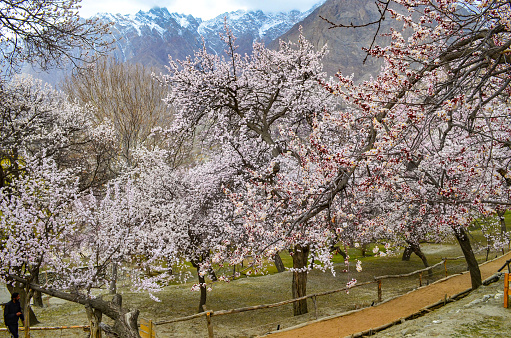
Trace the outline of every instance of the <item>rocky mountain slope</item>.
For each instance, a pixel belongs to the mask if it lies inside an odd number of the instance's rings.
[[[120,60],[139,63],[160,68],[167,63],[169,54],[174,58],[183,59],[202,47],[202,38],[210,51],[219,54],[223,52],[224,45],[219,36],[225,31],[225,22],[237,38],[238,50],[241,54],[250,53],[253,41],[262,41],[271,48],[278,48],[278,39],[297,41],[300,26],[306,38],[319,48],[326,44],[330,51],[324,61],[327,73],[332,76],[339,70],[346,74],[354,74],[356,79],[364,79],[378,72],[381,67],[381,61],[370,57],[363,63],[366,54],[363,49],[370,46],[377,29],[376,25],[359,28],[330,28],[331,25],[321,18],[322,17],[336,23],[360,25],[378,20],[380,14],[373,0],[319,0],[317,4],[306,12],[292,11],[284,13],[265,13],[261,11],[248,11],[240,10],[220,15],[210,20],[204,20],[188,15],[171,13],[165,8],[154,8],[147,12],[140,11],[134,15],[97,14],[98,19],[115,23],[112,30],[116,40],[114,55]],[[394,20],[389,19],[382,22],[380,31],[376,38],[376,44],[387,44],[389,39],[380,35],[397,26]]]
[[[339,71],[346,75],[354,74],[356,79],[365,79],[379,71],[382,65],[381,61],[370,57],[363,63],[366,54],[362,48],[369,48],[377,29],[376,25],[358,28],[336,28],[330,29],[331,25],[320,17],[321,16],[335,23],[361,25],[378,20],[380,15],[374,1],[370,0],[328,0],[309,14],[304,20],[296,24],[288,31],[282,35],[279,39],[296,41],[299,34],[299,27],[301,26],[305,37],[319,48],[326,44],[330,51],[324,60],[325,69],[328,74],[332,75]],[[397,27],[396,21],[390,19],[382,22],[380,31],[376,38],[376,44],[383,45],[388,43],[389,39],[380,35],[389,31],[391,27]],[[278,48],[278,41],[273,41],[269,46],[273,48]]]
[[[112,29],[113,34],[116,40],[113,54],[120,60],[140,63],[158,68],[167,63],[169,54],[174,58],[182,59],[201,48],[203,38],[208,49],[215,53],[222,53],[224,46],[219,35],[225,31],[224,24],[226,23],[237,38],[238,50],[241,54],[250,52],[254,41],[260,41],[267,43],[273,41],[306,17],[321,4],[323,0],[308,11],[302,12],[295,10],[285,13],[265,13],[261,11],[249,11],[239,10],[235,12],[225,13],[211,20],[203,20],[192,16],[169,12],[166,8],[154,8],[146,12],[141,11],[133,15],[126,15],[103,13],[95,17],[104,22],[114,22]]]
[[[267,13],[260,11],[248,11],[240,10],[220,15],[210,20],[204,20],[188,15],[171,13],[165,8],[154,8],[146,12],[141,11],[132,15],[101,13],[94,17],[105,22],[113,22],[112,31],[115,41],[112,53],[118,60],[139,63],[164,71],[164,67],[168,62],[169,55],[176,59],[183,59],[201,48],[203,39],[210,52],[221,54],[225,46],[218,35],[226,31],[223,25],[227,24],[237,38],[238,52],[242,54],[251,52],[253,41],[261,41],[271,48],[277,49],[279,39],[297,41],[300,26],[306,38],[319,48],[326,44],[330,51],[324,60],[325,70],[331,76],[340,70],[345,74],[354,74],[356,80],[365,79],[379,71],[382,62],[371,57],[363,64],[365,53],[362,49],[369,47],[376,31],[376,26],[372,26],[354,29],[342,28],[330,29],[330,25],[319,16],[323,16],[333,22],[358,25],[379,19],[379,13],[374,2],[370,0],[318,0],[318,3],[306,12],[292,11],[284,13]],[[57,84],[69,71],[54,71],[50,75],[30,69],[26,71],[52,84]],[[379,33],[388,32],[390,27],[397,24],[392,20],[385,20]],[[376,44],[384,44],[388,42],[388,38],[377,36]]]

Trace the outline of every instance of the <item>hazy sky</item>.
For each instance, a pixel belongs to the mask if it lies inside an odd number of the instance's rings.
[[[224,13],[240,9],[251,10],[260,9],[266,12],[270,12],[289,11],[295,9],[303,11],[308,9],[321,0],[82,0],[81,5],[80,16],[87,18],[99,12],[103,12],[127,14],[134,14],[140,10],[146,11],[156,6],[168,8],[169,12],[174,12],[188,14],[204,19],[209,19]]]

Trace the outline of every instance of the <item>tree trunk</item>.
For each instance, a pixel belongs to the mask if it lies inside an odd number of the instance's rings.
[[[218,280],[218,279],[214,270],[211,266],[208,270],[209,277],[210,277],[213,282],[219,281]]]
[[[426,268],[430,266],[428,262],[426,257],[422,251],[421,252],[420,244],[416,243],[412,243],[411,245],[410,243],[411,249],[421,260]],[[429,278],[433,278],[433,273],[431,268],[429,271],[428,269],[428,276]]]
[[[48,295],[90,307],[99,311],[110,318],[114,321],[114,326],[111,327],[101,322],[102,329],[109,332],[114,332],[118,337],[127,338],[141,338],[139,333],[137,321],[138,323],[139,310],[135,309],[131,310],[122,308],[122,299],[121,295],[115,294],[111,302],[98,298],[90,298],[78,293],[69,293],[57,290],[44,288],[31,282],[29,285],[32,290],[39,291]],[[22,283],[26,283],[25,279],[11,274],[12,279]]]
[[[337,251],[343,258],[345,260],[347,259],[347,255],[346,252],[344,252],[341,248],[337,248]]]
[[[36,291],[34,291],[33,296],[33,300],[34,306],[41,307],[41,309],[44,305],[42,299],[42,295],[40,292]],[[37,273],[36,275],[35,273],[34,283],[39,285],[40,284],[39,277],[39,273]]]
[[[334,246],[336,245],[331,245],[330,248],[330,252],[335,255],[336,254],[340,254],[346,261],[347,255],[340,247],[338,247]]]
[[[361,251],[362,257],[366,257],[367,249],[367,244],[362,244],[361,249]]]
[[[509,244],[509,240],[507,237],[507,230],[504,214],[505,216],[505,211],[498,211],[497,214],[499,218],[500,224],[501,235],[502,239],[506,238],[506,244]],[[504,254],[504,246],[502,249],[502,253]]]
[[[140,338],[138,326],[139,309],[130,310],[126,310],[122,308],[122,296],[118,294],[115,294],[110,304],[117,310],[118,315],[114,320],[114,325],[113,330],[117,333],[119,337],[126,338]]]
[[[505,216],[505,211],[498,211],[497,214],[499,218],[500,224],[501,234],[504,235],[506,234],[507,230],[505,220],[504,214]]]
[[[112,294],[116,294],[117,292],[117,286],[118,272],[118,268],[117,263],[113,263],[112,266],[112,273],[111,280],[109,286],[109,293]]]
[[[25,295],[26,295],[24,300],[21,304],[23,311],[23,313],[29,313],[32,311],[30,305],[30,301],[33,294],[33,291],[29,289],[28,285],[25,291]],[[25,338],[30,338],[30,323],[31,325],[30,318],[30,314],[29,316],[25,316],[23,323]]]
[[[167,271],[169,275],[172,275],[173,274],[173,270],[171,260],[169,259],[167,259]]]
[[[283,262],[281,258],[279,253],[276,253],[274,257],[274,262],[275,266],[277,269],[278,273],[284,272],[285,271],[285,267]]]
[[[95,309],[88,305],[86,307],[85,305],[86,311],[86,312],[90,325],[90,338],[101,338],[102,336],[101,331],[101,327],[102,315],[101,311]]]
[[[19,293],[20,297],[20,304],[23,305],[25,301],[26,297],[26,293],[24,288],[22,287],[21,287],[17,282],[15,287],[9,284],[6,285],[11,295],[15,292]],[[36,316],[31,307],[29,307],[29,309],[28,316],[26,312],[24,312],[25,319],[26,318],[28,318],[29,322],[33,325],[38,324],[40,323]]]
[[[306,296],[307,274],[307,261],[310,249],[308,246],[295,245],[292,257],[293,259],[293,269],[297,269],[299,271],[293,271],[292,290],[292,297],[295,298]],[[294,316],[300,315],[308,313],[307,304],[307,300],[305,299],[293,303],[293,310]]]
[[[402,261],[410,261],[413,251],[410,244],[408,244],[404,250],[402,257]]]
[[[464,228],[457,228],[454,232],[458,242],[461,248],[467,263],[471,278],[472,289],[474,290],[482,285],[482,279],[481,274],[478,263],[473,252],[469,238],[467,233]]]
[[[193,261],[192,262],[192,266],[196,268],[199,283],[200,291],[200,297],[199,308],[198,312],[204,312],[203,307],[206,303],[207,297],[207,291],[205,277],[200,275],[200,269],[199,262]]]
[[[199,309],[198,311],[199,313],[204,311],[202,306],[206,304],[207,295],[207,291],[205,281],[205,277],[200,275],[199,270],[198,268],[197,270],[199,283],[200,285],[200,298]]]

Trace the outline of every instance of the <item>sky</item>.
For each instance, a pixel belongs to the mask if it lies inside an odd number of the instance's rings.
[[[235,11],[239,9],[252,10],[262,10],[266,12],[272,12],[289,11],[295,9],[302,11],[307,10],[321,0],[82,0],[81,4],[80,15],[85,18],[91,17],[99,12],[106,12],[115,14],[119,13],[124,14],[134,14],[140,10],[146,11],[156,6],[161,7],[165,7],[171,12],[190,14],[196,17],[204,19],[210,19],[226,12]]]

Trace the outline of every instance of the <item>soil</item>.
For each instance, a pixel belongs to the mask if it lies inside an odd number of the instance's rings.
[[[328,318],[320,321],[315,321],[314,305],[309,301],[309,314],[293,317],[291,304],[276,308],[241,313],[237,315],[212,317],[215,337],[231,338],[254,337],[281,328],[296,328],[309,324],[313,325],[342,317],[341,313],[370,306],[377,297],[376,284],[371,284],[367,286],[351,289],[349,294],[342,292],[318,298],[317,312],[318,318]],[[229,283],[217,283],[208,296],[208,309],[226,309],[271,303],[290,299],[289,283],[291,279],[291,273],[287,271],[282,273],[262,276],[241,278]],[[336,276],[315,269],[309,274],[308,294],[327,291],[342,287],[353,277],[362,282],[373,280],[375,275],[390,274],[402,274],[422,268],[422,262],[413,255],[410,262],[402,262],[400,257],[359,257],[363,262],[364,270],[357,273],[352,265],[351,272],[343,273],[344,264],[336,265]],[[144,293],[132,293],[126,285],[121,287],[126,306],[141,309],[141,317],[156,321],[184,316],[195,313],[198,302],[197,294],[189,291],[192,283],[172,285],[157,295],[162,302],[154,302]],[[393,317],[401,318],[414,309],[408,305],[417,303],[417,307],[423,307],[468,288],[471,284],[467,275],[463,283],[457,279],[457,288],[445,289],[446,283],[436,283],[434,288],[423,288],[406,295],[405,305],[388,301],[370,309],[380,309],[386,304],[390,304],[382,313],[365,311],[364,327],[369,328],[392,322]],[[83,306],[51,297],[43,296],[45,308],[33,308],[41,322],[38,326],[57,326],[86,325],[87,321]],[[205,319],[201,317],[191,321],[156,326],[157,337],[208,337]],[[418,275],[397,280],[383,280],[383,300],[405,294],[418,287]],[[443,257],[453,257],[460,254],[454,245],[424,245],[424,251],[433,263]],[[51,331],[30,331],[33,338],[84,337],[88,334],[81,329]],[[335,322],[330,329],[317,328],[312,334],[306,333],[301,336],[312,337],[342,337],[344,331],[338,331]],[[483,278],[495,272],[511,254],[490,265],[482,265]],[[461,260],[448,262],[448,273],[458,273],[466,269],[466,264]],[[440,323],[419,324],[420,330],[413,327],[405,333],[414,336],[426,328],[436,328]],[[434,276],[429,282],[445,277],[443,264],[442,265],[434,269]],[[402,325],[397,325],[397,331],[390,336],[399,336],[406,326],[416,321],[408,321]],[[8,299],[9,293],[0,286],[0,299]],[[352,327],[349,334],[363,330],[363,328]],[[383,312],[392,313],[391,319],[384,317]],[[0,332],[0,338],[5,337],[6,332]],[[422,283],[429,283],[424,275]],[[487,323],[495,323],[492,318]],[[350,317],[349,321],[358,321]],[[109,322],[108,318],[104,317],[105,322]],[[412,299],[417,296],[420,301]],[[463,327],[471,329],[472,325]],[[480,261],[485,260],[482,254]],[[96,290],[100,294],[104,290]],[[109,295],[102,295],[107,299]],[[499,299],[498,295],[492,299]],[[286,331],[279,331],[280,335]],[[344,326],[349,324],[338,324]]]
[[[384,325],[407,317],[430,305],[466,290],[470,288],[470,276],[467,272],[459,275],[452,276],[375,306],[344,314],[334,318],[324,319],[296,328],[291,328],[270,334],[271,338],[328,337],[344,337]],[[509,316],[511,309],[502,309],[503,301],[497,290],[503,290],[502,282],[493,284],[491,291],[487,292],[487,287],[483,287],[476,291],[462,302],[470,301],[469,306],[454,310],[449,306],[419,319],[411,321],[380,333],[381,337],[412,336],[428,337],[433,336],[444,337],[448,336],[463,337],[501,336],[497,333],[483,334],[484,330],[491,330],[494,325],[498,331],[504,332],[510,328]],[[501,257],[480,266],[483,279],[490,277],[511,257],[511,252]]]
[[[454,303],[451,303],[424,316],[392,327],[377,334],[376,337],[386,338],[395,337],[418,337],[422,338],[433,337],[503,337],[508,336],[511,329],[511,308],[503,308],[503,276],[499,282],[484,286],[471,293],[466,297]]]

